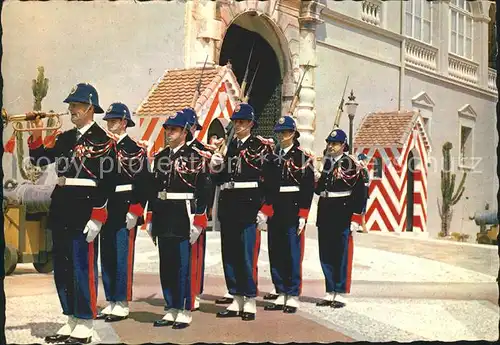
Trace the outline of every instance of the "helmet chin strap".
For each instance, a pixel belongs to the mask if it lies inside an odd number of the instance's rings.
[[[334,147],[330,148],[329,147],[331,146],[327,146],[327,153],[332,156],[334,157],[338,157],[342,155],[344,151],[345,146],[344,142],[341,146],[341,147],[337,153],[336,153],[331,149]]]
[[[287,141],[292,138],[294,138],[292,137],[296,134],[294,133],[290,134],[289,136],[285,137],[283,137],[280,141],[281,143]]]
[[[243,131],[248,129],[251,128],[249,124],[248,126],[243,127],[238,130],[235,131],[235,135],[236,135],[242,132]]]
[[[82,112],[77,112],[76,115],[76,119],[74,120],[78,120],[77,121],[82,119],[89,111],[92,106],[92,104],[88,104],[90,105],[86,108],[86,110]]]

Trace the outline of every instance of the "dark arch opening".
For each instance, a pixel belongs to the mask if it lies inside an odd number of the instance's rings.
[[[207,142],[210,143],[210,139],[213,135],[214,136],[218,138],[224,138],[226,135],[226,129],[229,121],[224,118],[217,118],[213,120],[208,129],[207,136]]]
[[[274,50],[264,38],[259,34],[245,29],[233,23],[227,30],[221,49],[219,61],[219,65],[224,65],[229,61],[232,65],[233,71],[240,85],[242,84],[251,50],[254,45],[252,58],[249,65],[249,70],[247,80],[247,91],[254,75],[258,64],[259,66],[250,95],[249,104],[254,108],[258,123],[258,128],[253,132],[258,135],[269,137],[273,136],[273,130],[274,125],[281,115],[281,99],[282,79],[278,59]]]

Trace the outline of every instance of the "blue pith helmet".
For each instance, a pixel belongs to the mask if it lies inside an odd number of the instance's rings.
[[[295,131],[295,138],[299,138],[300,134],[297,130],[296,124],[293,118],[292,117],[287,115],[288,116],[281,117],[278,121],[274,127],[274,132],[280,132],[288,130]]]
[[[239,103],[235,108],[231,118],[232,121],[237,120],[248,120],[253,121],[254,124],[253,127],[256,128],[258,124],[255,118],[254,110],[252,106],[247,103]]]
[[[124,104],[119,102],[116,102],[111,104],[107,110],[102,120],[117,119],[127,120],[127,127],[134,127],[135,123],[132,121],[130,112],[128,107]]]
[[[340,142],[346,144],[347,144],[347,136],[345,132],[343,130],[339,129],[335,129],[331,131],[329,135],[326,139],[325,141],[328,143],[335,142]]]
[[[185,116],[190,126],[196,126],[196,130],[201,130],[202,128],[197,119],[197,116],[193,108],[186,108],[181,111],[183,115],[184,116]]]
[[[363,154],[365,153],[361,153],[357,156],[358,160],[364,160],[368,158],[367,155]]]
[[[99,106],[99,102],[97,90],[91,85],[87,83],[80,83],[73,87],[68,96],[63,102],[66,103],[76,102],[81,103],[90,104],[94,106],[94,113],[104,113],[103,109]]]
[[[187,135],[186,140],[189,141],[193,138],[191,133],[189,130],[189,124],[186,118],[186,116],[184,116],[182,112],[177,112],[176,114],[169,117],[162,125],[165,130],[168,127],[179,127],[187,130]]]

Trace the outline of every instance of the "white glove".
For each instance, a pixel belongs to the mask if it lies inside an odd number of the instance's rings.
[[[191,226],[190,235],[190,244],[194,244],[197,240],[201,234],[202,230],[202,228],[198,226],[193,225]]]
[[[319,180],[321,176],[321,172],[320,172],[316,170],[315,169],[314,174],[315,181],[319,181]]]
[[[257,227],[260,228],[265,229],[267,224],[267,219],[268,219],[267,215],[266,215],[260,211],[259,211],[256,218]]]
[[[216,154],[213,154],[210,160],[210,165],[212,168],[222,165],[224,161],[224,157],[219,153],[214,153]]]
[[[102,223],[98,221],[92,219],[87,222],[87,223],[83,231],[84,234],[87,234],[86,241],[89,243],[93,241],[96,238],[100,231],[102,226]]]
[[[299,217],[299,222],[297,231],[297,235],[300,235],[305,228],[306,220],[306,219],[301,217],[300,219]]]
[[[129,230],[136,226],[138,218],[138,216],[129,212],[126,215],[126,228]]]

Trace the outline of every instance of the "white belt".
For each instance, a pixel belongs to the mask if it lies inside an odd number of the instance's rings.
[[[257,188],[258,186],[258,182],[227,182],[223,184],[222,183],[221,190],[228,189],[234,189],[253,188]]]
[[[132,191],[132,184],[128,184],[126,185],[120,185],[116,186],[115,191],[116,192]]]
[[[281,186],[279,191],[282,192],[296,192],[300,191],[300,187],[298,186]]]
[[[320,197],[328,198],[345,197],[351,195],[351,191],[332,192],[327,192],[325,191],[320,193]]]
[[[75,178],[69,178],[62,176],[57,178],[57,185],[62,186],[80,186],[97,187],[97,182],[91,179]]]
[[[364,185],[368,187],[369,185],[369,183],[365,183]]]
[[[158,199],[163,200],[185,200],[194,199],[194,194],[192,193],[168,193],[165,191],[160,191],[158,194]]]

